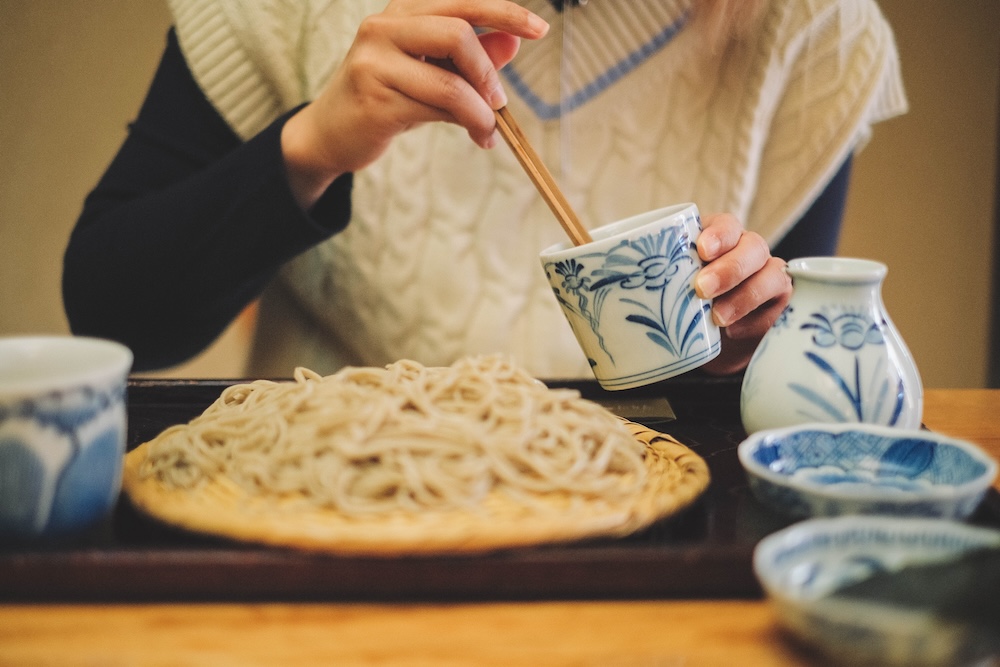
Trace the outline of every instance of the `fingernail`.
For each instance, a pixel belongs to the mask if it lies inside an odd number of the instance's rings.
[[[497,133],[495,130],[482,144],[483,149],[490,149],[494,147],[498,140]]]
[[[549,28],[549,24],[538,15],[531,13],[528,17],[528,24],[531,29],[542,34],[542,35],[546,34]]]
[[[719,251],[720,245],[720,240],[713,236],[706,236],[701,239],[701,245],[706,257],[709,259],[714,259]]]
[[[703,269],[698,275],[695,281],[695,289],[698,296],[704,299],[709,299],[715,296],[719,286],[719,280],[713,273],[706,273]]]
[[[493,110],[497,110],[502,108],[507,105],[508,99],[502,86],[499,84],[493,88],[489,95],[489,102]]]
[[[713,319],[718,327],[726,327],[730,325],[733,314],[731,309],[724,306],[720,306],[716,307],[713,307]]]

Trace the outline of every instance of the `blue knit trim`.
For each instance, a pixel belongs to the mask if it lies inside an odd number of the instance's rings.
[[[511,64],[506,65],[501,71],[516,93],[522,98],[541,120],[553,120],[571,112],[595,97],[632,71],[673,39],[687,23],[688,16],[686,12],[672,24],[666,27],[649,41],[601,74],[588,84],[557,104],[547,103],[538,96],[521,77]]]

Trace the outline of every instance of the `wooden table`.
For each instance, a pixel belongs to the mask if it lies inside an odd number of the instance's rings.
[[[761,600],[489,603],[477,604],[274,604],[0,605],[0,665],[246,665],[264,664],[385,665],[521,665],[626,666],[659,667],[705,665],[810,665],[810,657],[787,642],[776,627],[771,607]],[[972,440],[1000,459],[1000,390],[928,390],[923,421],[935,431]]]

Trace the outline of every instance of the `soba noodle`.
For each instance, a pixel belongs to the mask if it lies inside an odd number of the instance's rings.
[[[226,476],[249,494],[297,498],[350,515],[392,511],[474,506],[494,490],[525,503],[541,494],[561,493],[612,500],[636,493],[645,481],[644,445],[635,439],[619,419],[573,390],[550,389],[502,357],[488,356],[461,359],[450,367],[425,367],[413,361],[401,361],[382,368],[347,368],[325,377],[303,368],[296,369],[293,382],[256,381],[229,387],[204,413],[187,424],[168,428],[151,443],[140,473],[175,488],[194,488],[215,477]]]

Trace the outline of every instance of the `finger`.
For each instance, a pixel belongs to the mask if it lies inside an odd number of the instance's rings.
[[[448,85],[457,85],[451,80],[459,77],[453,73],[446,78],[442,69],[405,53],[389,40],[376,44],[371,40],[366,40],[363,45],[355,44],[337,77],[341,80],[339,96],[350,96],[359,108],[358,112],[369,119],[373,129],[380,131],[387,124],[397,124],[399,131],[415,123],[443,119],[444,112],[436,105],[428,104],[426,99],[434,95],[434,87],[442,85],[440,81],[448,81]],[[482,100],[465,84],[469,94],[483,104]]]
[[[459,18],[435,16],[410,17],[404,21],[385,17],[372,19],[370,29],[377,31],[392,43],[394,47],[419,59],[442,61],[451,67],[444,67],[457,73],[468,82],[493,110],[503,107],[507,101],[500,80],[499,75],[491,57],[471,24]]]
[[[423,122],[434,120],[445,120],[465,127],[473,141],[484,147],[493,146],[494,140],[495,117],[492,109],[464,78],[453,72],[412,58],[401,59],[399,66],[381,71],[382,84],[425,107],[415,114],[413,120]]]
[[[702,217],[702,232],[698,235],[697,246],[700,257],[707,262],[713,261],[735,247],[744,231],[742,224],[735,216],[729,213],[722,213],[718,214],[708,214]]]
[[[495,71],[499,71],[515,57],[520,47],[520,38],[503,32],[490,32],[478,35],[478,39]],[[497,109],[506,106],[507,100],[505,93],[500,85],[495,85],[485,99],[492,108]],[[450,59],[428,58],[427,61],[451,71],[458,71]],[[499,77],[496,84],[500,84]],[[483,87],[489,87],[490,83]]]
[[[542,37],[549,31],[549,24],[541,17],[516,3],[508,0],[414,0],[410,2],[392,2],[383,13],[390,14],[449,16],[462,19],[476,27],[497,30],[528,39],[537,39]]]
[[[788,299],[775,299],[743,318],[735,322],[725,329],[729,339],[759,342],[777,320],[787,306]]]
[[[479,36],[479,40],[491,61],[494,67],[498,70],[502,68],[514,58],[519,49],[520,43],[520,38],[503,32],[489,32]]]
[[[721,254],[700,270],[695,281],[695,290],[701,298],[713,298],[730,291],[762,269],[770,258],[770,250],[765,240],[755,232],[741,232],[734,244],[730,238],[731,229],[727,226],[710,227],[703,231],[703,235],[708,231],[718,231],[721,244],[730,249]]]
[[[790,278],[785,270],[785,262],[778,258],[772,257],[767,262],[765,267],[745,280],[737,287],[714,300],[712,312],[714,321],[720,326],[729,328],[729,335],[733,338],[744,338],[763,334],[773,323],[789,300],[792,290]]]

